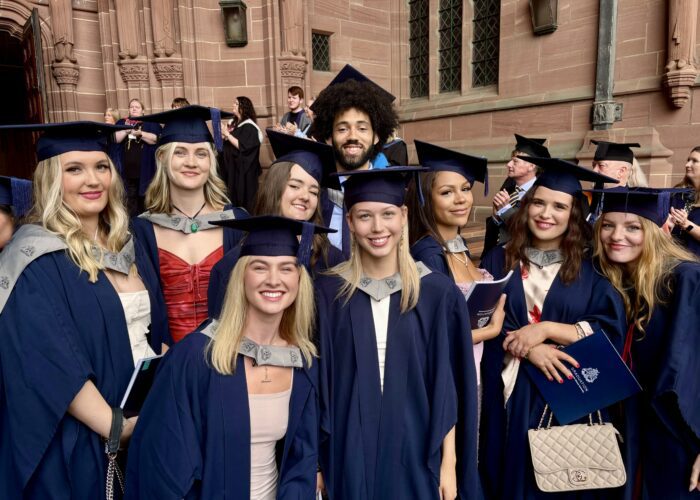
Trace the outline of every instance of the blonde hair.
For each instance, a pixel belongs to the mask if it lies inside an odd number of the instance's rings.
[[[644,235],[641,254],[633,271],[629,273],[624,266],[611,262],[604,251],[600,236],[604,216],[600,218],[595,223],[595,248],[594,255],[598,258],[601,270],[622,296],[628,321],[633,321],[639,331],[644,332],[656,305],[665,303],[664,297],[671,292],[670,278],[675,267],[683,261],[696,261],[695,257],[676,242],[652,221],[640,216],[639,220]],[[634,288],[633,301],[629,294],[629,286]]]
[[[170,213],[171,209],[170,190],[170,180],[168,174],[171,159],[176,148],[181,143],[173,142],[160,146],[156,151],[156,161],[157,169],[154,177],[149,185],[145,194],[145,201],[146,209],[152,213]],[[226,186],[218,174],[218,166],[212,143],[206,143],[211,165],[206,183],[203,187],[206,202],[216,210],[221,210],[230,202],[226,194]]]
[[[400,309],[402,314],[416,307],[420,292],[420,276],[416,264],[409,251],[408,223],[403,225],[401,238],[397,246],[399,274],[402,282]],[[363,270],[361,258],[361,254],[364,250],[358,244],[353,233],[351,231],[351,254],[350,259],[330,269],[329,273],[340,275],[349,275],[350,279],[345,281],[338,292],[337,298],[345,297],[346,304],[358,288],[359,283],[363,276]]]
[[[27,219],[28,223],[36,223],[63,239],[68,247],[69,256],[80,269],[88,273],[89,281],[93,283],[97,281],[99,271],[103,269],[102,255],[95,259],[92,250],[94,241],[83,233],[80,217],[63,201],[62,166],[59,155],[38,162],[33,181],[34,204]],[[99,227],[107,236],[106,249],[113,252],[119,252],[129,239],[128,225],[129,221],[124,204],[124,188],[120,177],[116,172],[114,165],[105,152],[105,158],[109,162],[111,181],[107,194],[108,202],[99,219]]]
[[[636,158],[634,158],[629,168],[629,174],[627,180],[627,187],[648,187],[648,182],[646,176],[641,168],[640,164]]]
[[[238,350],[244,336],[244,329],[246,320],[248,303],[246,298],[245,287],[241,285],[244,279],[244,272],[254,256],[244,256],[238,260],[230,276],[215,336],[206,348],[211,354],[211,365],[221,375],[231,375],[235,373]],[[305,266],[299,266],[299,288],[296,300],[283,313],[279,327],[280,335],[288,344],[298,346],[309,367],[312,362],[312,358],[318,355],[312,337],[315,324],[315,308],[313,284]]]
[[[117,108],[113,108],[107,107],[105,113],[111,115],[115,123],[121,119],[121,114],[120,112]]]

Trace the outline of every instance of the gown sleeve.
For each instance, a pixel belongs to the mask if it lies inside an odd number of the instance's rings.
[[[70,309],[61,285],[62,279],[54,260],[56,254],[48,254],[34,261],[22,273],[0,317],[0,331],[2,335],[0,346],[0,367],[6,395],[0,401],[9,401],[5,410],[9,421],[1,423],[11,429],[11,442],[2,446],[10,446],[21,482],[26,485],[52,439],[71,402],[87,381],[95,378],[93,368],[78,336],[77,329],[69,313]]]
[[[205,363],[201,351],[191,350],[192,343],[181,343],[169,351],[158,370],[154,384],[140,413],[138,422],[130,443],[127,473],[126,498],[135,499],[159,498],[163,500],[188,498],[194,495],[202,478],[203,458],[202,454],[201,417],[198,411],[198,398],[206,396],[205,391],[200,388],[203,377],[198,365]]]

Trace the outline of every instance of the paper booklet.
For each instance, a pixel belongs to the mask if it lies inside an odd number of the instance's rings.
[[[555,380],[550,382],[539,369],[527,361],[522,361],[527,373],[543,397],[550,406],[558,422],[563,425],[579,419],[599,409],[604,408],[629,397],[640,391],[641,387],[603,331],[600,330],[562,349],[579,363],[580,369],[563,362],[573,375],[572,381],[563,376],[564,383],[560,384]]]
[[[163,354],[157,356],[140,359],[137,363],[120,405],[126,417],[131,417],[138,414],[153,383],[158,366],[163,356]]]
[[[472,329],[483,328],[488,324],[494,311],[502,293],[510,279],[513,273],[512,269],[504,278],[496,281],[475,281],[465,295]]]

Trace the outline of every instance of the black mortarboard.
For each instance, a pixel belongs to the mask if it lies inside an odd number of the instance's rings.
[[[361,83],[366,83],[376,88],[381,96],[391,102],[395,101],[396,97],[373,81],[349,64],[346,64],[338,73],[326,88],[345,82],[349,80],[354,80]],[[315,106],[315,105],[323,99],[323,92],[322,90],[318,97],[310,107],[313,111]]]
[[[528,138],[514,133],[516,140],[516,151],[526,154],[530,156],[545,158],[550,158],[551,156],[547,147],[543,146],[547,139],[541,138]]]
[[[484,195],[488,195],[488,171],[487,166],[488,160],[484,157],[478,157],[455,151],[439,146],[418,140],[414,140],[419,162],[422,166],[426,167],[432,171],[449,171],[458,173],[467,179],[473,187],[474,182],[478,181],[484,184]]]
[[[321,186],[336,189],[340,189],[338,178],[330,175],[336,171],[335,157],[332,146],[325,143],[299,137],[270,129],[266,130],[274,154],[276,158],[272,165],[283,161],[297,164],[318,181]]]
[[[36,145],[37,160],[41,161],[70,151],[106,151],[110,135],[116,131],[130,129],[130,126],[106,124],[101,122],[82,121],[58,123],[10,125],[1,125],[0,129],[38,131],[43,132]]]
[[[303,221],[299,221],[284,217],[267,215],[238,219],[211,221],[215,225],[229,227],[248,232],[247,236],[242,240],[240,256],[254,255],[259,256],[297,256],[298,264],[309,267],[313,241],[313,235],[319,233],[333,233],[337,230]],[[301,240],[297,237],[301,235]]]
[[[0,205],[8,205],[12,207],[16,216],[21,217],[26,214],[31,207],[32,195],[32,185],[31,181],[14,177],[10,177],[0,176]]]
[[[640,145],[639,143],[617,143],[599,140],[591,140],[592,143],[597,145],[594,157],[594,161],[603,161],[607,160],[612,161],[621,161],[629,163],[633,163],[634,155],[630,148],[634,147],[639,149]]]
[[[642,187],[623,187],[620,186],[608,189],[592,189],[587,191],[601,194],[602,213],[615,212],[630,213],[635,214],[650,220],[660,227],[666,222],[672,205],[673,198],[683,195],[693,190],[682,188],[665,188],[661,189]]]
[[[582,191],[581,181],[612,183],[618,182],[611,178],[595,172],[589,169],[581,167],[571,162],[555,158],[546,158],[527,156],[520,156],[518,157],[541,167],[544,171],[536,180],[534,186],[542,186],[557,191],[563,192],[573,196]]]
[[[391,168],[367,170],[358,170],[334,174],[340,176],[347,176],[347,180],[343,184],[344,202],[348,211],[355,203],[368,201],[385,203],[400,206],[404,205],[407,183],[410,178],[410,174],[414,174],[427,171],[427,169],[420,167],[391,167]]]
[[[233,114],[214,108],[196,105],[181,107],[158,113],[136,117],[132,118],[140,121],[160,123],[164,125],[157,144],[162,145],[174,142],[190,143],[213,142],[218,152],[223,149],[223,141],[221,135],[221,118],[231,118]],[[208,120],[212,121],[213,137],[206,124]]]

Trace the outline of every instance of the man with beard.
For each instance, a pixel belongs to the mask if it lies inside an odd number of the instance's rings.
[[[336,168],[339,173],[372,168],[372,162],[398,126],[398,118],[392,103],[395,97],[351,66],[347,64],[321,93],[311,107],[316,116],[314,123],[315,133],[318,138],[326,142],[330,140],[335,152]],[[338,231],[329,238],[332,244],[341,250],[347,258],[350,254],[350,237],[343,207],[343,191],[327,189],[322,192],[321,199],[324,223]],[[340,177],[341,187],[345,177]]]

